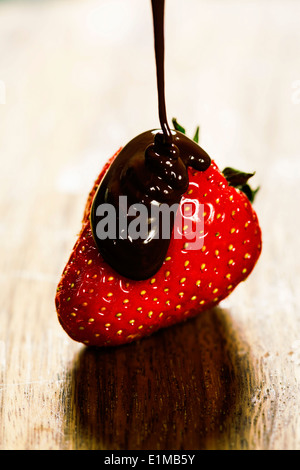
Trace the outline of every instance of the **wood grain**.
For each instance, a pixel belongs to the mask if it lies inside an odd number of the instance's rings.
[[[248,406],[247,415],[242,415],[241,403],[251,402],[250,389],[254,386],[252,366],[245,352],[242,342],[225,312],[217,309],[201,316],[196,320],[160,333],[140,343],[111,351],[104,351],[89,349],[80,352],[74,365],[71,377],[71,407],[74,421],[71,425],[71,429],[78,429],[77,435],[81,442],[89,443],[99,449],[128,449],[183,450],[223,448],[228,445],[227,438],[235,428],[243,429],[241,434],[232,436],[231,447],[249,448],[251,436],[251,419],[255,411],[255,406]]]
[[[299,3],[295,1],[189,1],[189,7],[177,0],[167,10],[166,78],[168,115],[176,117],[192,133],[199,123],[201,144],[222,168],[228,165],[247,171],[257,170],[253,182],[261,187],[255,205],[263,231],[263,253],[251,277],[214,310],[206,312],[193,320],[160,332],[145,340],[125,347],[100,350],[85,347],[70,340],[58,324],[54,304],[56,286],[79,229],[87,195],[104,162],[122,145],[140,132],[157,126],[157,103],[150,4],[136,0],[120,1],[4,1],[0,3],[0,154],[1,161],[0,244],[1,325],[0,331],[0,449],[83,450],[87,449],[120,450],[150,449],[155,450],[249,449],[254,450],[300,449],[300,261],[299,252],[300,140]]]

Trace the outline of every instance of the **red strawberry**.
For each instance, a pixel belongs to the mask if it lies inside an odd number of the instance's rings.
[[[56,297],[56,303],[58,318],[62,326],[72,339],[90,345],[100,346],[125,344],[148,335],[159,329],[195,316],[218,303],[232,292],[234,288],[250,274],[261,252],[261,232],[256,214],[246,194],[251,195],[247,180],[252,175],[245,175],[230,169],[224,170],[225,177],[213,161],[204,173],[188,168],[189,178],[189,187],[181,201],[181,207],[187,209],[189,200],[196,199],[204,206],[204,228],[202,248],[196,251],[187,250],[189,240],[172,238],[166,259],[158,272],[151,279],[140,281],[130,280],[118,274],[103,260],[96,246],[92,235],[89,217],[93,197],[99,184],[110,164],[118,154],[118,151],[102,170],[89,196],[85,210],[82,228],[59,284]]]

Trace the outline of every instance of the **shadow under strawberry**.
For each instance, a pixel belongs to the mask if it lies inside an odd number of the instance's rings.
[[[73,449],[134,450],[193,450],[243,448],[247,449],[251,447],[249,436],[251,421],[249,410],[243,411],[249,404],[255,380],[249,346],[243,342],[229,312],[217,307],[202,313],[196,318],[160,331],[142,341],[110,349],[83,348],[75,360],[69,377],[71,393],[68,399],[65,434],[69,435],[75,430],[71,439]]]

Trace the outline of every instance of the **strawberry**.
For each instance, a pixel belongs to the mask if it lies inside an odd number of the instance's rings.
[[[92,201],[99,184],[110,165],[118,155],[120,149],[106,164],[95,183],[86,203],[81,231],[58,286],[56,297],[56,306],[59,321],[64,329],[73,340],[89,345],[100,346],[115,346],[131,342],[151,334],[157,330],[188,319],[216,305],[230,294],[240,282],[246,279],[253,269],[260,255],[262,243],[259,223],[251,203],[255,194],[247,183],[252,174],[244,174],[230,168],[220,171],[213,160],[206,171],[198,171],[188,168],[189,186],[180,203],[182,210],[188,211],[191,198],[204,205],[204,231],[201,235],[203,243],[198,250],[188,250],[188,238],[177,238],[172,237],[164,263],[157,273],[149,279],[140,281],[130,280],[117,273],[102,258],[94,242],[89,217]],[[196,132],[195,140],[199,137]]]

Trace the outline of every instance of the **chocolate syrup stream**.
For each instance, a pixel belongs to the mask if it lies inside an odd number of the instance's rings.
[[[154,275],[161,267],[166,256],[170,242],[174,221],[170,211],[170,236],[166,238],[162,237],[160,216],[152,217],[151,208],[166,204],[170,207],[180,203],[182,195],[186,192],[189,183],[187,167],[190,166],[199,171],[205,171],[210,165],[211,161],[206,152],[193,141],[178,131],[170,130],[166,114],[164,83],[164,0],[151,0],[152,4],[158,99],[161,130],[153,130],[142,133],[129,142],[120,152],[109,168],[98,188],[92,204],[90,219],[92,232],[97,248],[106,262],[120,274],[130,279],[139,280],[147,279]],[[136,204],[143,204],[148,212],[146,223],[149,228],[146,237],[132,238],[128,233],[128,227],[139,216],[128,216],[128,207]],[[98,211],[105,204],[115,209],[116,219],[107,223],[115,223],[115,236],[98,237],[98,229],[108,215]],[[124,227],[124,213],[127,217],[126,221],[128,226]]]
[[[165,89],[164,66],[165,45],[164,36],[164,22],[165,0],[151,0],[152,6],[154,33],[154,44],[156,63],[157,85],[160,123],[166,143],[171,144],[172,142],[172,135],[167,120],[165,97]]]

